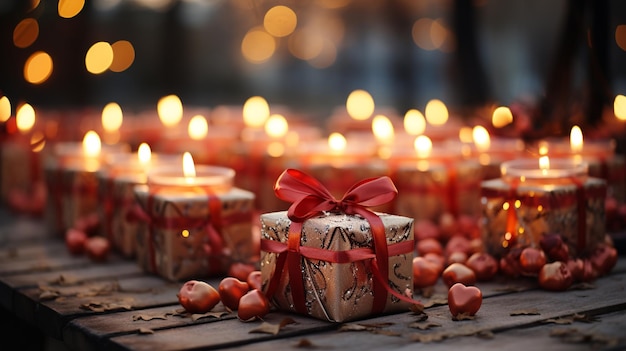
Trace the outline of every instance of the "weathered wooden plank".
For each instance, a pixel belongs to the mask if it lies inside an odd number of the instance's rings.
[[[62,255],[67,250],[63,241],[55,238],[52,238],[47,240],[42,240],[35,242],[30,242],[24,245],[4,247],[5,246],[0,247],[0,262],[13,262],[35,258],[43,256],[56,255]]]
[[[25,273],[0,277],[0,306],[11,311],[13,304],[13,295],[15,290],[38,287],[40,284],[51,285],[78,285],[98,280],[142,275],[143,271],[136,263],[129,261],[118,261],[93,264],[78,268],[49,271]]]
[[[45,225],[42,219],[25,216],[9,213],[3,210],[0,210],[0,246],[6,247],[4,246],[20,245],[29,242],[49,238],[53,236]]]
[[[548,320],[579,313],[605,313],[616,311],[625,316],[626,306],[626,274],[608,276],[600,279],[595,284],[596,288],[588,290],[572,290],[564,292],[552,293],[540,290],[525,291],[520,293],[496,296],[485,299],[482,307],[474,320],[460,321],[453,321],[446,305],[427,309],[428,322],[439,325],[424,331],[409,327],[418,317],[410,313],[378,317],[354,323],[381,326],[371,331],[351,331],[302,334],[318,348],[330,347],[343,350],[362,350],[364,345],[362,340],[366,340],[367,348],[397,348],[424,349],[425,347],[413,339],[428,337],[432,338],[443,337],[447,339],[492,332],[503,332],[533,326]],[[270,350],[283,349],[298,344],[303,336],[298,336],[264,342],[236,348],[240,350]],[[515,311],[536,312],[540,314],[510,316]],[[130,348],[135,345],[125,341],[133,337],[127,336],[124,342],[112,339]],[[426,344],[429,351],[433,344]],[[441,345],[449,346],[448,340]],[[213,334],[218,339],[222,337],[218,334]],[[178,332],[185,333],[185,327]],[[165,347],[175,347],[166,343]]]

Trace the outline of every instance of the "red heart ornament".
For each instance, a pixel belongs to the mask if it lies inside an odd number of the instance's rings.
[[[242,297],[239,302],[238,317],[240,320],[245,322],[254,320],[262,317],[269,313],[270,307],[269,301],[266,297],[261,291],[257,289],[251,290]]]
[[[249,290],[249,286],[247,282],[243,282],[236,278],[232,277],[227,277],[222,279],[218,287],[219,296],[223,304],[228,308],[232,310],[238,310],[239,302],[242,296],[246,294]]]
[[[466,286],[461,283],[456,283],[448,290],[448,304],[451,315],[456,316],[462,313],[472,316],[476,314],[481,306],[482,302],[482,294],[481,290],[474,286]]]
[[[248,284],[250,289],[257,289],[262,290],[262,276],[261,271],[255,270],[250,273],[246,281]]]

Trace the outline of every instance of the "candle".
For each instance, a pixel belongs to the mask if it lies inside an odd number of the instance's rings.
[[[89,226],[93,226],[96,221],[99,203],[98,192],[98,180],[97,173],[104,163],[104,158],[107,154],[128,152],[127,144],[102,145],[98,134],[93,131],[88,131],[84,137],[82,143],[67,142],[57,143],[53,146],[52,154],[44,160],[44,174],[48,193],[46,213],[46,220],[50,227],[60,234],[73,227],[84,229]],[[88,218],[91,223],[84,223]]]
[[[405,149],[397,150],[391,158],[394,179],[398,192],[395,211],[399,214],[414,218],[418,220],[423,219],[438,221],[441,215],[448,213],[456,216],[461,215],[479,216],[480,190],[479,184],[482,179],[482,168],[475,160],[463,159],[460,151],[446,146],[434,147],[430,138],[424,135],[415,138],[414,145],[414,153],[409,153]]]
[[[615,154],[615,141],[611,139],[599,140],[584,140],[583,133],[580,127],[575,125],[571,129],[569,139],[565,138],[560,139],[556,138],[543,140],[537,143],[534,147],[534,152],[540,155],[548,155],[552,158],[572,158],[577,161],[583,161],[588,164],[588,171],[590,176],[605,179],[607,182],[607,196],[615,199],[621,203],[626,202],[626,184],[624,181],[626,170],[626,160],[623,155],[619,155]]]
[[[180,155],[169,155],[152,153],[148,143],[141,143],[136,153],[115,154],[107,157],[107,166],[102,168],[98,171],[99,195],[101,202],[99,209],[102,235],[109,239],[113,247],[125,257],[134,257],[136,250],[137,222],[128,219],[128,214],[132,209],[135,203],[134,186],[140,184],[145,184],[147,180],[147,174],[152,169],[167,164],[180,163]]]
[[[142,219],[137,238],[137,260],[145,270],[158,274],[167,279],[175,281],[197,278],[214,274],[225,274],[232,263],[237,262],[254,263],[258,258],[257,248],[252,239],[252,217],[254,206],[254,194],[233,186],[235,171],[229,168],[205,165],[195,165],[190,154],[185,152],[182,162],[182,167],[172,165],[155,168],[149,172],[147,184],[135,186],[134,191],[136,199],[142,210],[137,217]]]
[[[492,179],[500,177],[500,167],[503,162],[524,157],[525,144],[521,139],[513,138],[492,138],[484,126],[475,126],[472,130],[470,143],[465,140],[462,129],[459,134],[463,146],[463,153],[468,158],[476,158],[483,168],[483,180]]]
[[[502,174],[501,178],[482,181],[483,227],[483,240],[489,252],[499,256],[512,247],[538,247],[542,236],[550,234],[560,234],[569,247],[571,256],[583,255],[594,249],[595,245],[604,241],[605,233],[604,204],[606,193],[606,182],[601,179],[587,176],[587,164],[570,159],[552,159],[545,156],[538,159],[519,159],[503,163],[501,168]]]

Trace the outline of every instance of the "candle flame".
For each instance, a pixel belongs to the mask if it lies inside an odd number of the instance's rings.
[[[123,113],[121,107],[116,102],[111,102],[106,105],[102,110],[101,121],[103,128],[106,132],[114,132],[118,130],[121,126],[123,122]]]
[[[208,123],[205,117],[201,115],[196,115],[191,118],[188,125],[188,134],[192,140],[200,140],[206,137],[208,133]]]
[[[415,109],[411,109],[406,112],[404,119],[404,127],[406,132],[411,135],[419,135],[424,133],[426,126],[426,122],[425,118],[421,112]]]
[[[137,154],[139,162],[144,167],[150,163],[152,155],[151,154],[151,150],[150,146],[146,143],[144,142],[139,145]]]
[[[6,122],[11,116],[11,105],[10,101],[6,96],[2,96],[1,98],[0,96],[0,122]]]
[[[550,167],[550,161],[548,156],[541,156],[539,159],[539,167],[544,175],[546,174]]]
[[[616,117],[617,118],[622,121],[626,121],[626,96],[620,94],[615,97],[614,102],[614,113]]]
[[[340,133],[334,132],[329,135],[328,140],[328,145],[330,149],[334,152],[338,153],[342,152],[346,149],[347,143],[347,141],[345,137]]]
[[[376,139],[380,142],[384,144],[388,144],[392,142],[394,137],[394,128],[390,120],[386,116],[382,115],[376,115],[372,121],[372,130]]]
[[[426,158],[431,154],[432,148],[432,142],[430,138],[424,135],[417,136],[414,142],[414,148],[418,157],[422,158]]]
[[[28,133],[33,127],[35,123],[35,112],[33,108],[30,104],[25,103],[19,107],[19,108],[16,112],[16,124],[19,131],[23,133]]]
[[[190,184],[194,183],[195,179],[196,173],[194,162],[192,157],[190,153],[186,151],[183,155],[183,172],[185,179],[188,184]]]
[[[576,125],[571,128],[570,137],[570,142],[571,150],[574,152],[578,153],[582,151],[583,145],[583,136],[581,128]]]
[[[348,97],[346,101],[346,108],[349,115],[352,119],[357,120],[367,120],[373,113],[375,109],[375,104],[373,99],[371,95],[365,90],[358,89],[351,92]]]
[[[179,123],[182,118],[183,114],[183,106],[181,101],[179,97],[175,95],[169,95],[163,97],[158,101],[157,108],[158,115],[160,119],[164,126],[169,127],[174,127]]]
[[[549,150],[549,146],[548,142],[544,141],[540,141],[538,144],[538,152],[540,156],[546,156]]]
[[[475,126],[472,131],[472,136],[475,144],[478,150],[482,152],[487,151],[490,147],[490,136],[487,130],[482,126]]]
[[[264,125],[270,114],[270,110],[269,106],[267,102],[263,97],[259,96],[253,96],[246,100],[243,106],[243,116],[244,124],[249,127],[258,128],[262,127]]]
[[[511,111],[508,107],[502,106],[495,109],[492,115],[492,125],[496,128],[502,128],[509,124],[513,122],[513,116]]]
[[[432,125],[442,125],[446,123],[448,119],[449,115],[448,109],[444,103],[440,100],[436,99],[431,99],[427,104],[425,110],[425,117],[428,123]]]
[[[267,134],[268,135],[273,138],[278,138],[282,137],[286,135],[288,131],[288,123],[284,116],[277,114],[272,114],[267,120],[264,125],[264,129]]]
[[[95,131],[91,130],[84,135],[82,144],[83,148],[84,154],[89,157],[99,157],[101,150],[101,141],[99,135]]]

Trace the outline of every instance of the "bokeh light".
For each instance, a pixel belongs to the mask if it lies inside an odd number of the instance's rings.
[[[259,96],[252,96],[246,100],[243,106],[243,112],[242,112],[244,123],[247,127],[258,128],[263,127],[270,114],[269,104],[263,97]]]
[[[617,45],[621,50],[626,51],[626,25],[622,24],[616,27],[615,34],[615,40]]]
[[[168,95],[159,99],[157,106],[157,113],[163,125],[167,127],[171,127],[175,126],[179,123],[182,118],[183,114],[183,107],[182,102],[178,96],[174,95]]]
[[[97,42],[91,46],[87,52],[85,59],[85,64],[88,71],[93,74],[100,74],[106,71],[111,65],[113,61],[113,50],[110,44],[106,42]]]
[[[293,33],[297,25],[297,16],[293,10],[286,6],[279,5],[271,8],[266,13],[264,17],[264,22],[263,22],[265,30],[274,37],[284,37]]]
[[[3,96],[1,97],[0,98],[0,122],[6,122],[11,116],[11,103],[7,96]]]
[[[29,47],[32,43],[33,44],[38,37],[39,33],[39,26],[37,20],[30,18],[25,18],[17,24],[13,32],[13,42],[16,47],[23,48]]]
[[[348,97],[346,103],[347,111],[351,118],[358,120],[365,120],[371,117],[375,109],[375,104],[372,96],[366,91],[361,89],[358,89],[351,92]]]
[[[254,28],[247,32],[242,41],[241,46],[241,50],[244,58],[251,63],[263,63],[272,57],[276,49],[275,39],[269,34],[261,28]]]
[[[16,123],[18,130],[22,133],[28,133],[33,127],[35,123],[35,111],[33,107],[29,104],[25,103],[18,108],[16,112]]]
[[[437,99],[431,99],[427,104],[425,108],[425,117],[428,123],[432,125],[442,125],[446,123],[448,119],[449,115],[448,110],[445,104],[441,100]]]
[[[27,82],[34,84],[40,84],[44,82],[51,76],[53,69],[53,63],[52,59],[48,53],[41,51],[37,51],[30,56],[27,60],[24,66],[24,77]]]
[[[121,72],[127,69],[131,66],[134,61],[135,57],[135,51],[133,45],[128,41],[124,40],[120,40],[112,44],[111,46],[113,53],[113,59],[110,65],[109,69],[114,72]]]
[[[207,136],[208,132],[208,123],[205,117],[201,115],[194,115],[190,120],[188,126],[188,133],[189,137],[193,140],[201,140]]]
[[[58,0],[58,13],[60,17],[67,18],[71,18],[79,14],[83,8],[85,4],[85,0]]]

